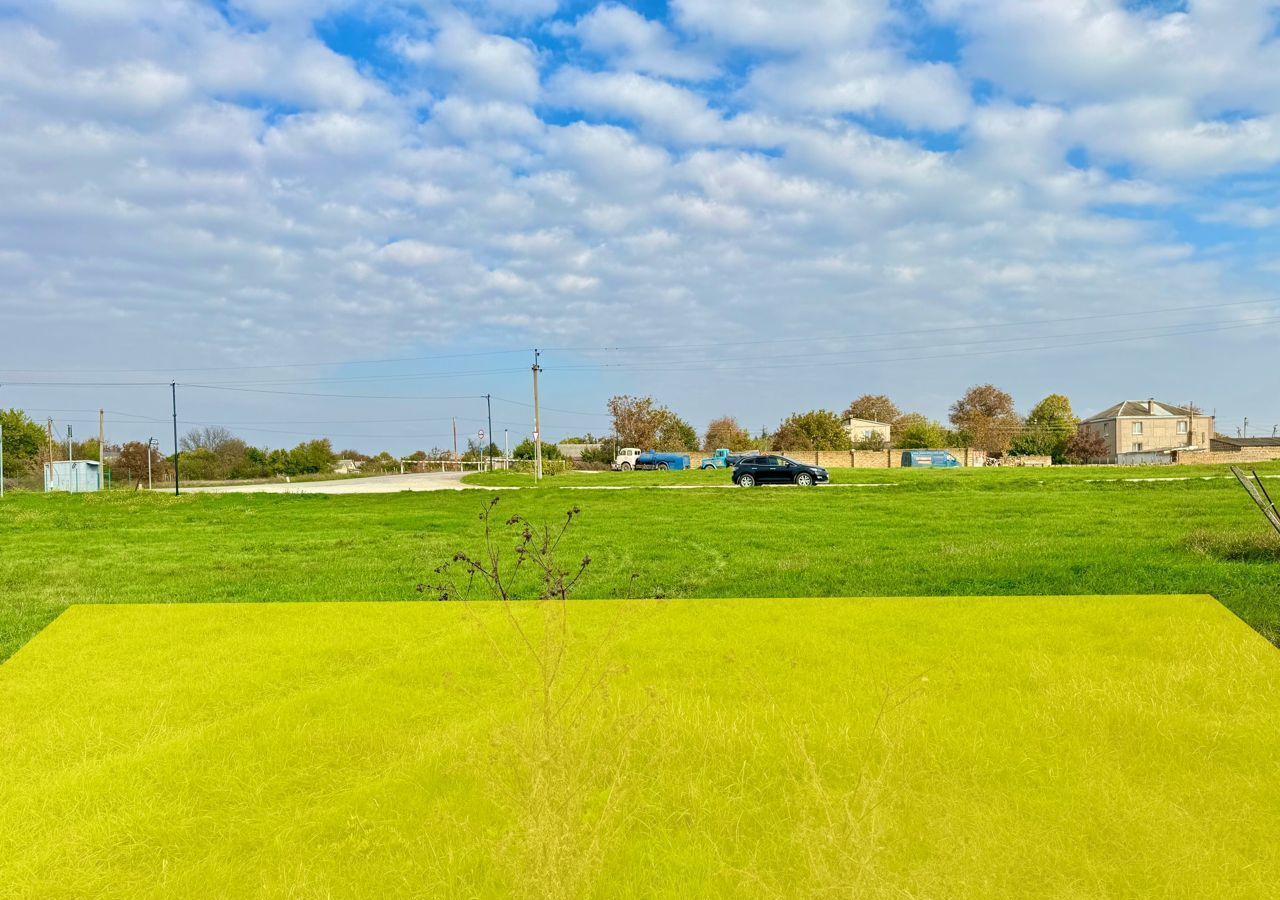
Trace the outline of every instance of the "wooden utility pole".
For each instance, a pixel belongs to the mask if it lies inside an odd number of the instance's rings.
[[[50,474],[52,471],[54,441],[53,440],[53,428],[52,417],[47,418],[47,430],[48,462],[50,466]]]

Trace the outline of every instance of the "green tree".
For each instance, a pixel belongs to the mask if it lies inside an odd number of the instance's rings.
[[[527,437],[512,450],[512,458],[523,460],[533,460],[535,455],[534,442]],[[563,457],[556,445],[542,442],[542,460],[558,460]]]
[[[28,472],[34,470],[41,459],[46,443],[46,435],[44,430],[27,416],[22,410],[12,408],[8,410],[0,410],[0,424],[3,428],[5,463],[6,470],[10,475]]]
[[[950,409],[950,421],[961,433],[961,441],[967,445],[992,453],[1002,453],[1008,451],[1014,438],[1021,429],[1022,421],[1015,410],[1012,396],[991,384],[972,386]]]
[[[853,442],[853,448],[859,450],[877,451],[885,449],[889,444],[881,434],[875,433],[857,440]]]
[[[582,463],[594,465],[611,465],[615,458],[618,445],[617,439],[609,438],[601,441],[599,447],[592,447],[583,451],[581,458]]]
[[[180,453],[179,468],[183,481],[219,480],[226,476],[220,474],[218,458],[209,448],[201,447]]]
[[[466,451],[460,457],[465,461],[478,461],[490,458],[497,459],[503,455],[501,449],[491,442],[486,446],[474,438],[468,438]]]
[[[891,424],[895,424],[902,414],[898,407],[886,395],[876,395],[864,394],[851,402],[844,412],[843,419],[855,418]]]
[[[904,449],[942,449],[954,443],[954,437],[942,424],[919,413],[909,413],[900,417],[894,433],[893,447]]]
[[[288,451],[280,448],[270,450],[267,454],[267,465],[271,473],[275,475],[290,475],[297,474],[293,467],[293,463],[291,459]]]
[[[735,418],[728,416],[712,419],[709,424],[703,440],[703,449],[709,452],[722,448],[733,450],[746,449],[751,441],[751,437]]]
[[[635,397],[628,395],[620,395],[611,398],[606,405],[613,420],[613,430],[623,445],[643,449],[656,447],[659,430],[665,420],[667,412],[664,408],[657,406],[651,397]]]
[[[664,417],[658,428],[654,448],[670,451],[695,451],[699,449],[700,442],[696,431],[688,422],[669,410],[663,408]]]
[[[288,457],[292,470],[289,474],[311,474],[331,471],[333,467],[335,458],[330,441],[326,439],[314,439],[299,444],[289,452]]]
[[[1076,432],[1079,422],[1072,409],[1069,399],[1062,394],[1051,394],[1040,401],[1027,416],[1023,430],[1012,441],[1010,452],[1016,455],[1032,455],[1051,456],[1056,464],[1065,462],[1065,450],[1067,442]]]
[[[849,450],[853,444],[842,419],[832,411],[821,409],[792,415],[783,421],[773,436],[774,448],[781,450]]]

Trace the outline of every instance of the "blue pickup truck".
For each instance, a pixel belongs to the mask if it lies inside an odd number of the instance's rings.
[[[659,452],[649,450],[637,456],[633,467],[638,470],[683,470],[691,468],[691,458],[686,454]]]
[[[716,449],[714,456],[701,459],[700,469],[734,468],[745,457],[757,455],[753,452],[735,454],[724,448]]]

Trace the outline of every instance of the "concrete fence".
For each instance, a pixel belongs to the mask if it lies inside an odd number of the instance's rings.
[[[1262,462],[1280,459],[1280,447],[1255,447],[1231,451],[1198,450],[1194,451],[1176,451],[1172,453],[1173,464],[1246,464],[1252,462]]]
[[[861,468],[874,469],[899,468],[904,450],[900,449],[878,450],[819,451],[811,450],[772,450],[767,452],[789,457],[799,462],[830,468]],[[985,451],[965,448],[937,448],[949,452],[965,466],[984,466],[986,458]]]

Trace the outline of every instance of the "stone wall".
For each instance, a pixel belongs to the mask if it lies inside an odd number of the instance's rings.
[[[1172,454],[1174,464],[1234,464],[1241,465],[1253,462],[1262,462],[1280,459],[1280,447],[1260,447],[1256,448],[1247,448],[1235,451],[1177,451]]]
[[[768,452],[788,457],[797,461],[829,468],[870,468],[881,469],[901,467],[902,449],[883,450],[816,451],[812,450],[774,450]],[[939,448],[949,452],[965,466],[984,466],[986,457],[985,451],[961,448]]]

